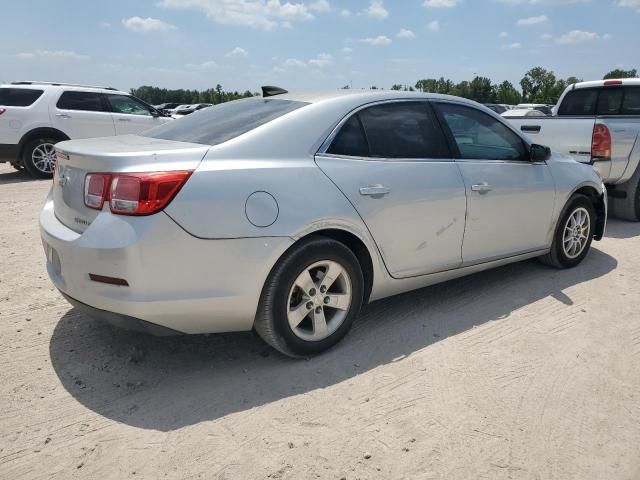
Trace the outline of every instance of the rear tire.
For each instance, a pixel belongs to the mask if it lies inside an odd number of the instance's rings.
[[[623,184],[615,186],[615,190],[626,193],[625,198],[615,198],[612,194],[609,198],[609,205],[612,216],[625,220],[635,222],[640,221],[640,165],[639,165],[630,180]]]
[[[557,224],[550,252],[546,255],[539,258],[541,262],[559,269],[573,268],[581,263],[588,253],[592,242],[596,225],[595,207],[587,196],[580,194],[576,194],[570,198]]]
[[[55,151],[54,146],[60,139],[47,136],[43,136],[31,140],[25,145],[22,158],[22,164],[27,172],[33,177],[43,179],[52,178],[55,165]]]
[[[10,164],[14,169],[18,171],[22,171],[24,169],[20,160],[17,160],[15,161],[10,162]]]
[[[264,285],[255,322],[255,329],[265,342],[285,355],[293,357],[306,357],[325,351],[339,342],[349,331],[362,306],[364,293],[364,281],[360,265],[354,253],[342,243],[325,237],[317,236],[302,241],[283,256],[273,269]]]

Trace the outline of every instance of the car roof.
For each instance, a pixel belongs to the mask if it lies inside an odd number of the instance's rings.
[[[636,86],[640,85],[640,78],[627,78],[625,79],[613,79],[592,81],[580,82],[573,85],[575,89],[587,88],[600,87],[604,87],[606,83],[604,82],[621,82],[622,85],[631,85]]]
[[[0,88],[10,88],[31,89],[47,91],[63,90],[76,91],[93,91],[103,93],[130,95],[129,93],[110,87],[88,86],[75,84],[55,83],[45,82],[29,81],[27,82],[16,82],[4,84],[0,84]]]

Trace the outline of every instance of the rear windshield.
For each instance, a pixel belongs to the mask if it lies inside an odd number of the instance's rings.
[[[232,139],[306,105],[308,103],[285,100],[261,98],[257,99],[237,100],[200,110],[176,121],[170,122],[145,132],[145,136],[161,139],[210,145],[216,145]]]
[[[576,89],[567,93],[561,103],[558,112],[558,116],[577,116],[594,115],[595,113],[596,102],[598,97],[598,89]]]
[[[26,107],[31,105],[43,94],[43,90],[20,88],[0,88],[0,105],[5,106]]]

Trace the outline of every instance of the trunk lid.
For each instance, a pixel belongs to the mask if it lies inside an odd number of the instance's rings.
[[[79,233],[84,232],[101,211],[86,207],[84,203],[84,180],[87,173],[94,172],[117,173],[132,172],[151,172],[185,170],[195,170],[210,147],[206,145],[188,143],[132,135],[67,141],[56,144],[57,163],[53,184],[54,211],[56,216],[64,225]],[[107,204],[103,208],[109,208]]]

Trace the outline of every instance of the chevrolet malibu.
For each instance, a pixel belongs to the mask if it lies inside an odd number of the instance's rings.
[[[487,108],[461,98],[420,93],[355,91],[297,95],[266,87],[264,96],[217,105],[141,134],[57,143],[57,165],[53,186],[39,219],[50,279],[72,305],[117,326],[162,335],[256,330],[267,343],[289,356],[308,356],[325,350],[344,338],[364,303],[502,265],[536,257],[556,268],[576,267],[588,253],[592,241],[603,237],[607,213],[605,188],[592,167],[552,154],[548,148],[536,145]]]

